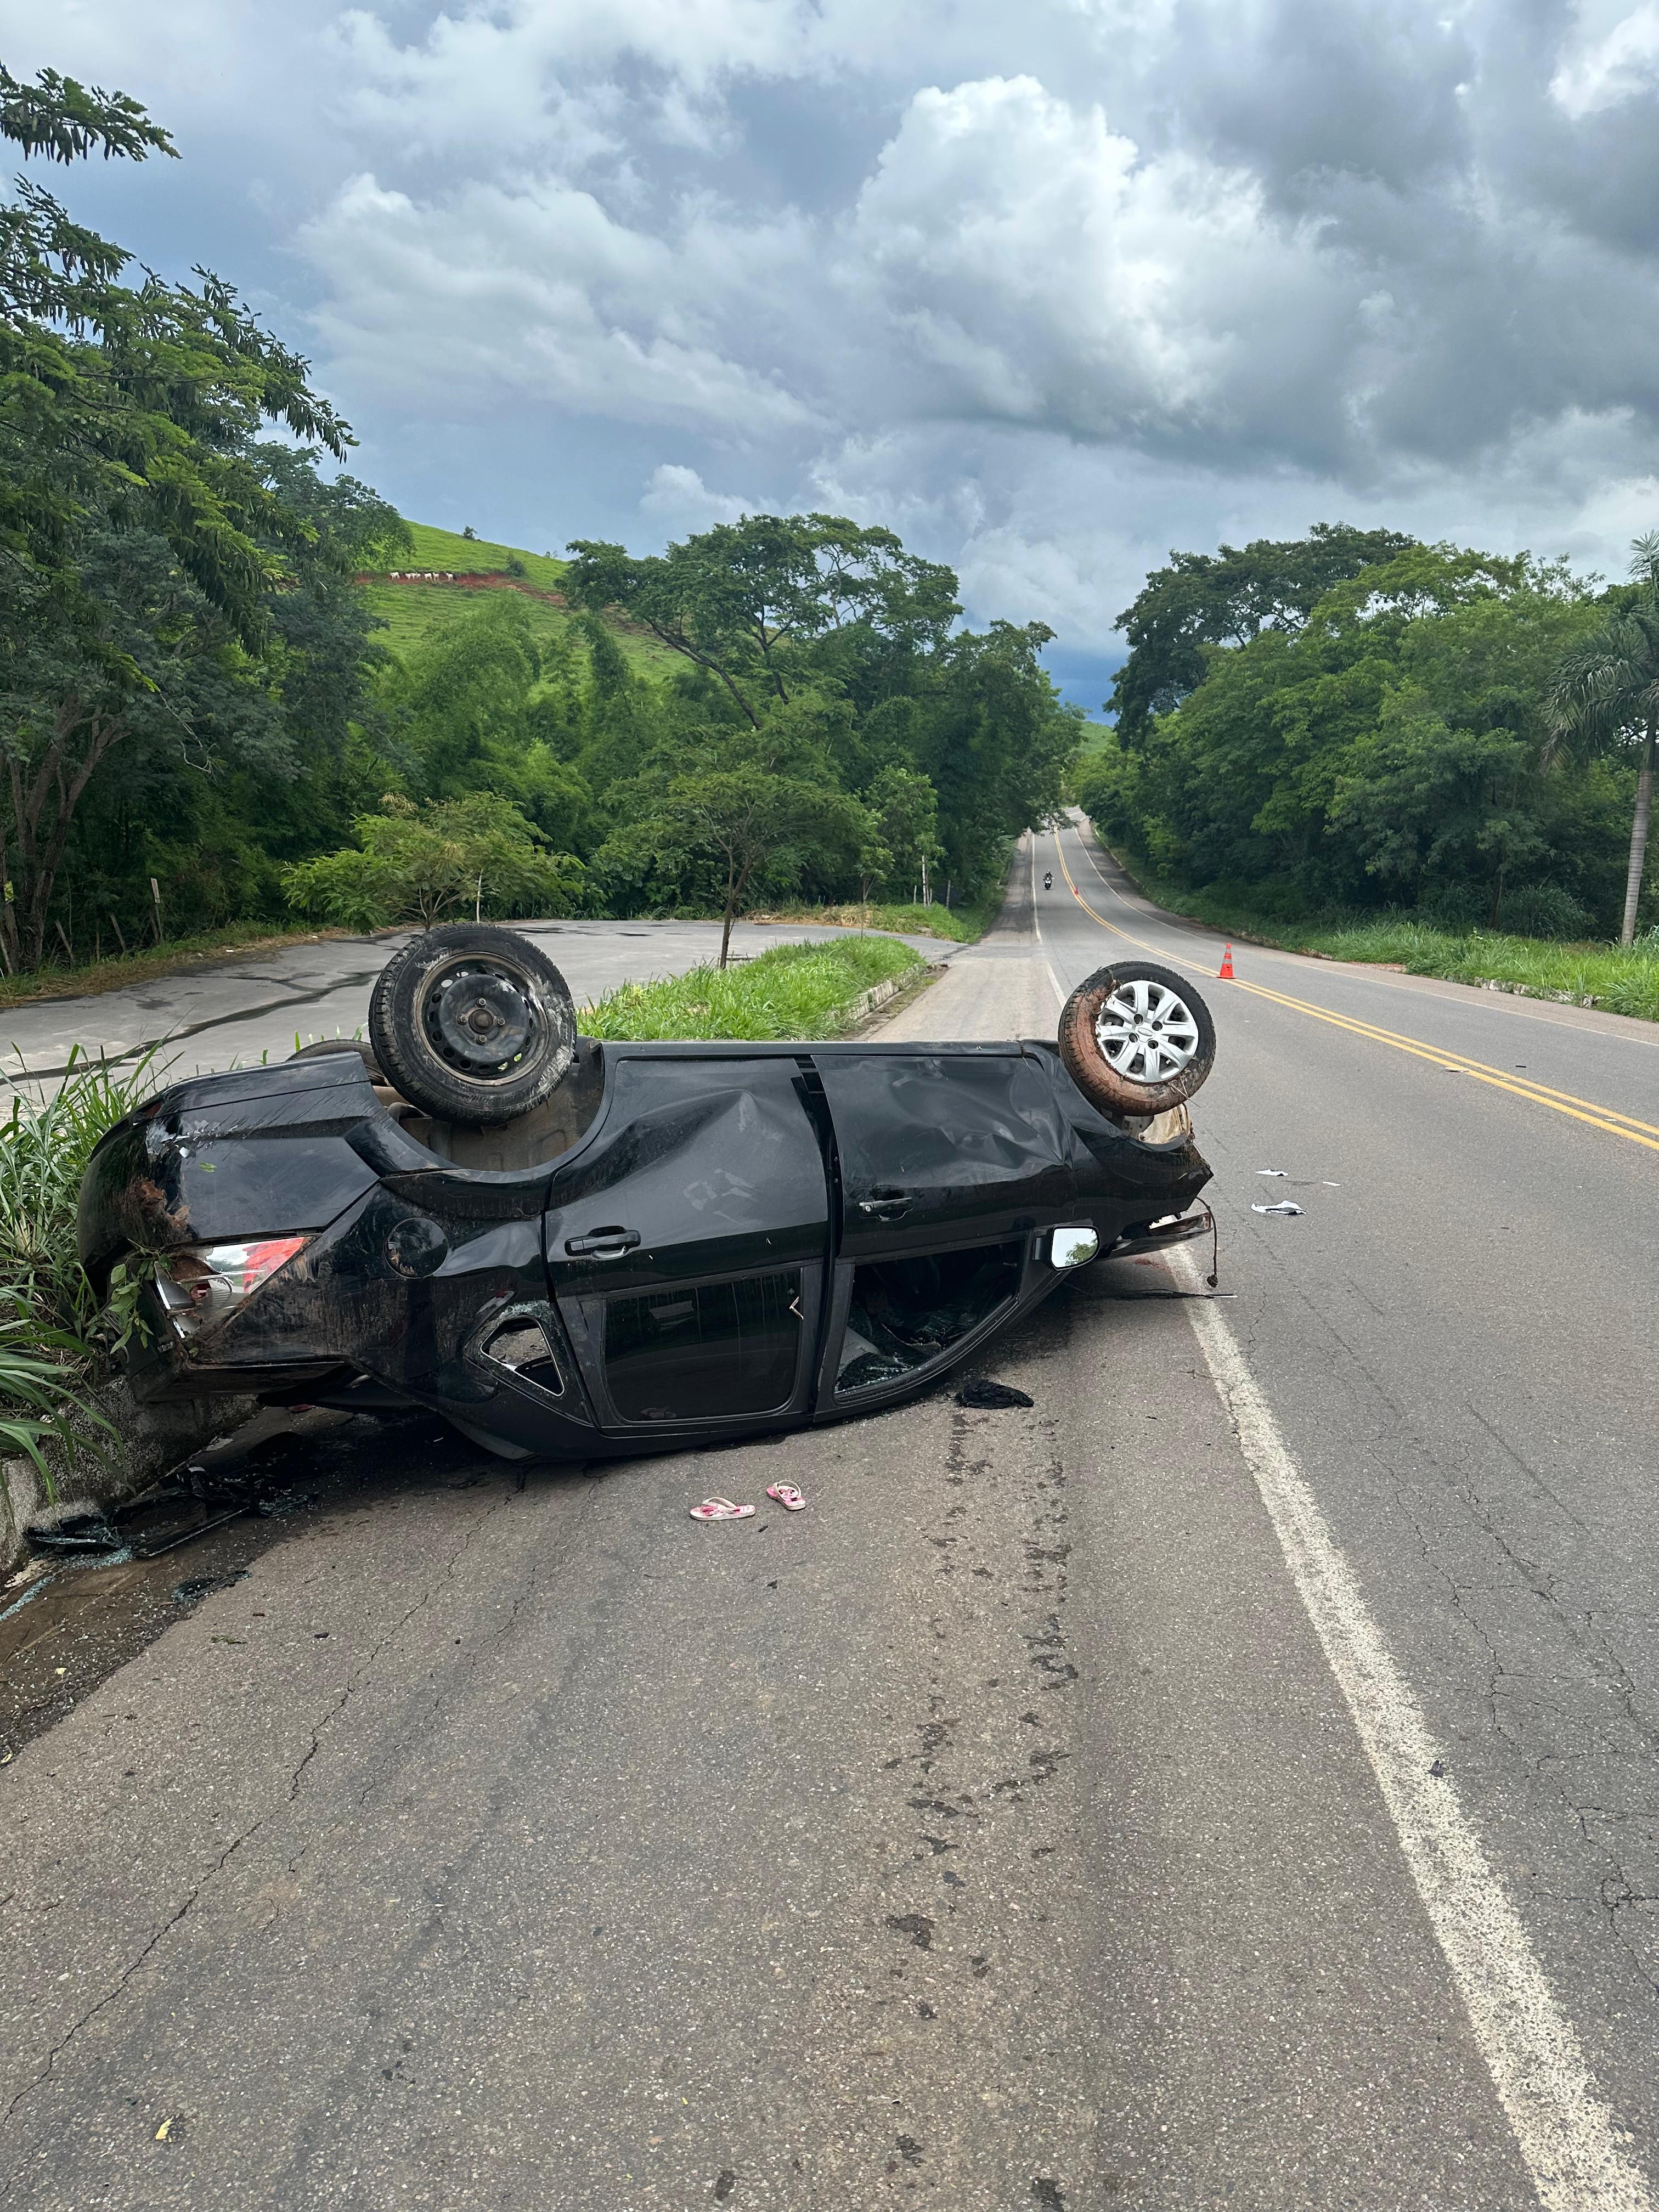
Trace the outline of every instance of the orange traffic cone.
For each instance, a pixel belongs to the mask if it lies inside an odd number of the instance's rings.
[[[1225,946],[1222,961],[1218,972],[1218,980],[1234,980],[1234,973],[1231,943],[1228,942]]]

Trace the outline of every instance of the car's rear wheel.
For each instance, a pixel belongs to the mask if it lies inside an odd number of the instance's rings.
[[[1078,1088],[1101,1110],[1114,1118],[1157,1116],[1190,1098],[1206,1079],[1213,1062],[1216,1039],[1209,1009],[1188,981],[1172,969],[1145,961],[1122,961],[1095,972],[1070,995],[1060,1017],[1058,1040],[1062,1060]]]
[[[444,926],[429,931],[389,961],[374,988],[368,1024],[374,1052],[387,1080],[411,1103],[434,1119],[474,1127],[499,1126],[530,1111],[550,1096],[572,1063],[576,1032],[572,997],[558,969],[528,939],[508,929],[479,924]]]

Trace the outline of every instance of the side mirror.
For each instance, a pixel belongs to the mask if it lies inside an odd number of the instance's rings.
[[[1091,1261],[1100,1249],[1098,1234],[1091,1225],[1084,1224],[1056,1228],[1052,1233],[1050,1256],[1052,1265],[1058,1269],[1074,1267]]]

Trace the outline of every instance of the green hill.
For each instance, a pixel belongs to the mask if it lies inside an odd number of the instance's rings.
[[[417,569],[438,569],[460,573],[508,573],[511,563],[517,562],[526,573],[523,580],[539,589],[558,589],[568,564],[555,557],[465,536],[430,525],[411,522],[408,526],[413,543],[412,553],[399,564]]]
[[[535,634],[550,639],[562,635],[572,617],[544,595],[557,592],[568,565],[554,556],[410,521],[411,552],[398,555],[384,571],[371,572],[362,586],[374,610],[388,625],[379,638],[395,653],[404,654],[434,633],[464,618],[490,589],[512,589],[523,596]],[[672,658],[649,636],[612,621],[618,644],[630,659],[655,673],[668,666]],[[487,586],[402,580],[424,570],[455,575],[501,577],[501,583]]]

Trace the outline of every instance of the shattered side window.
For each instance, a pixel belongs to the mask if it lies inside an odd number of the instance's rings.
[[[612,1297],[606,1303],[605,1330],[605,1379],[617,1413],[626,1421],[697,1419],[777,1410],[793,1393],[799,1350],[802,1313],[798,1269],[753,1278]]]
[[[863,1264],[854,1269],[848,1313],[842,1343],[836,1386],[837,1395],[895,1382],[939,1358],[1014,1297],[1019,1285],[1024,1243],[1017,1241],[941,1255]]]

